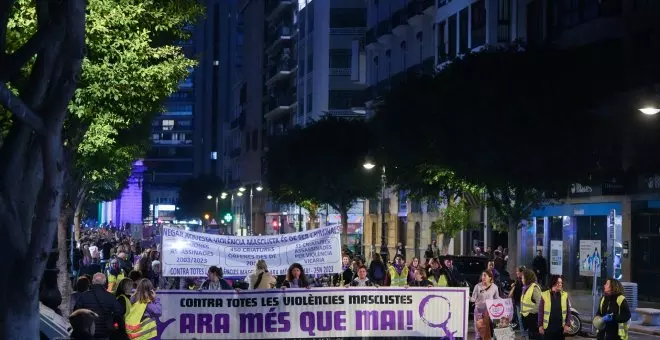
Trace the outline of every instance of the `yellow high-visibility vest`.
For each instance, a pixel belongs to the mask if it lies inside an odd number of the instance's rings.
[[[532,314],[537,314],[539,310],[535,310],[536,308],[535,304],[532,300],[534,289],[539,289],[540,291],[540,287],[537,283],[532,283],[528,288],[524,294],[521,299],[521,312],[522,316],[527,316],[531,313]]]
[[[628,332],[629,326],[628,322],[623,322],[625,323],[618,323],[618,334],[621,339],[622,340],[628,340]],[[624,295],[619,295],[617,298],[616,302],[619,308],[619,314],[620,312],[622,303],[625,299]],[[601,315],[604,315],[603,306],[605,297],[602,297],[600,301],[599,308]]]
[[[147,340],[155,338],[157,335],[157,326],[156,321],[148,317],[143,320],[142,319],[146,310],[147,303],[137,301],[136,303],[132,305],[130,310],[125,319],[125,326],[128,337],[132,340]]]
[[[132,304],[130,300],[127,296],[123,295],[120,295],[117,299],[123,298],[125,301],[126,310],[125,308],[124,320],[125,319],[132,307]]]
[[[113,294],[117,291],[118,284],[121,280],[125,278],[123,271],[124,270],[120,270],[120,272],[117,276],[113,275],[108,271],[107,274],[108,286],[107,291],[113,293]]]
[[[434,276],[435,275],[432,275],[428,276],[428,280],[436,287],[448,287],[448,282],[446,274],[442,273],[438,278],[437,281]]]
[[[541,294],[542,298],[544,301],[543,329],[547,329],[548,328],[551,311],[551,306],[552,302],[551,297],[551,290],[547,290]],[[565,291],[561,291],[561,296],[560,298],[561,304],[562,326],[567,317],[568,311],[568,295]]]
[[[400,274],[398,274],[396,269],[395,267],[390,265],[388,268],[390,276],[390,286],[397,287],[402,287],[408,284],[407,278],[408,279],[409,270],[407,266],[404,266]]]

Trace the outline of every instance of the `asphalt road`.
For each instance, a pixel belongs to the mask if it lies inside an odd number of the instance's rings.
[[[629,335],[629,339],[633,340],[637,340],[656,339],[660,339],[660,336],[655,336],[643,334],[634,333],[630,333]],[[573,338],[566,338],[569,339],[595,339],[595,336],[594,338],[584,337],[575,337]]]

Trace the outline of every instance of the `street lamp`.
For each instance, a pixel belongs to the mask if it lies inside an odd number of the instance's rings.
[[[386,232],[387,234],[387,225],[385,219],[385,200],[386,178],[386,170],[385,166],[382,166],[381,181],[381,237],[381,249],[380,251],[383,262],[386,263],[388,262],[389,253],[387,245]],[[373,163],[368,161],[363,164],[364,168],[368,170],[374,169],[376,165]]]
[[[652,106],[646,106],[638,109],[640,112],[646,115],[654,115],[660,113],[660,108],[659,108]]]
[[[246,188],[242,186],[241,188],[240,186],[239,190],[238,188],[239,192],[245,192],[246,190]]]
[[[209,200],[213,199],[213,196],[209,194],[208,196],[207,194],[207,199]]]

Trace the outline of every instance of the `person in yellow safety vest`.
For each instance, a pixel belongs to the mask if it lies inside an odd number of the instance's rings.
[[[130,299],[130,297],[135,285],[134,281],[128,278],[123,278],[117,285],[115,296],[118,301],[125,309],[125,313],[116,319],[116,329],[114,333],[111,337],[111,339],[126,339],[127,335],[126,333],[125,322],[126,317],[130,311],[132,306]]]
[[[539,332],[546,339],[561,340],[565,340],[565,334],[570,331],[570,321],[569,317],[571,308],[568,293],[563,290],[563,277],[559,275],[553,275],[551,282],[551,289],[543,292],[539,308],[538,321]]]
[[[142,279],[138,281],[135,293],[131,299],[132,306],[125,318],[125,325],[128,338],[132,340],[147,340],[156,338],[158,336],[156,319],[162,315],[162,307],[159,301],[156,297],[156,293],[152,282],[148,279]]]
[[[404,261],[402,255],[396,255],[394,259],[393,265],[388,265],[388,270],[390,286],[397,287],[405,287],[408,283],[408,272],[409,270]]]
[[[538,339],[542,338],[538,334],[538,314],[541,297],[541,289],[537,282],[536,274],[530,269],[525,269],[522,276],[523,285],[521,301],[521,313],[523,321],[521,326],[524,326],[524,330],[527,331],[529,339]]]
[[[430,259],[430,267],[428,271],[427,276],[428,280],[436,287],[448,287],[448,276],[444,268],[441,267],[440,260],[436,258]]]
[[[121,280],[125,278],[124,271],[120,267],[119,261],[116,258],[111,260],[109,268],[106,273],[108,284],[107,291],[114,294],[117,289],[117,285]]]
[[[608,279],[604,286],[604,295],[601,299],[599,305],[596,315],[601,316],[606,328],[598,332],[597,339],[602,340],[628,340],[628,334],[629,322],[631,318],[631,312],[624,295],[624,291],[623,287],[619,281],[614,279]]]

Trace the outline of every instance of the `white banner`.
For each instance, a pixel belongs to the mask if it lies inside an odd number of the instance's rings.
[[[157,321],[159,339],[292,339],[315,338],[375,338],[379,337],[451,339],[467,339],[469,288],[341,288],[305,289],[234,291],[157,291],[162,307],[163,314]]]
[[[308,275],[336,273],[341,272],[341,257],[340,226],[330,226],[304,232],[265,236],[238,236],[214,235],[188,231],[176,228],[163,227],[162,243],[163,275],[174,277],[206,277],[209,266],[220,266],[226,277],[245,277],[254,270],[256,262],[260,259],[266,260],[269,271],[274,275],[284,275],[291,264],[300,263],[305,269]]]

